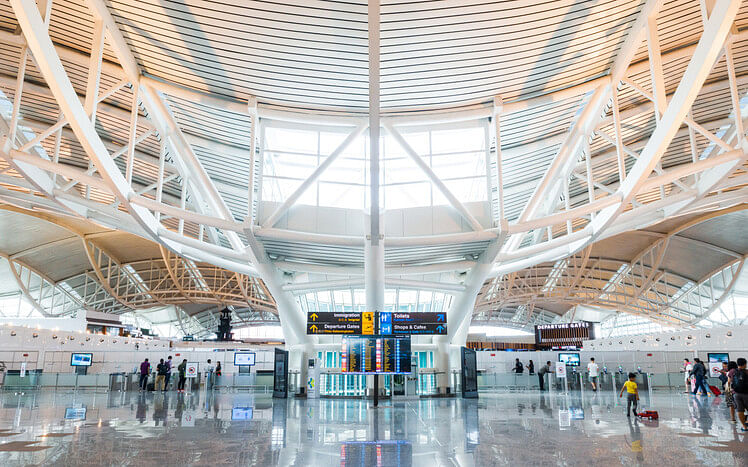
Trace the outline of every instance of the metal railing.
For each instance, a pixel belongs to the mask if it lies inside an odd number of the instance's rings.
[[[539,379],[537,374],[493,373],[479,372],[478,377],[478,390],[506,389],[511,390],[534,390],[539,389]],[[636,372],[638,385],[640,390],[648,390],[650,386],[654,390],[685,390],[685,376],[683,372],[660,373],[643,373]],[[619,390],[627,379],[628,372],[616,373],[603,373],[598,378],[598,384],[601,390]],[[566,380],[566,386],[570,390],[580,390],[583,385],[586,390],[592,389],[588,373],[569,371]],[[545,376],[545,383],[546,387],[554,386],[563,389],[563,378],[556,378],[555,374],[550,373]],[[706,384],[721,387],[721,382],[716,378],[707,378]]]

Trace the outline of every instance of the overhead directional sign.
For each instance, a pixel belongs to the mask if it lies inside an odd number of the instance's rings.
[[[308,314],[307,319],[307,334],[343,334],[362,335],[362,313],[354,312],[313,312]],[[370,318],[373,323],[373,315]],[[371,332],[373,335],[373,324]]]
[[[307,316],[307,334],[340,334],[363,335],[414,335],[418,334],[438,335],[447,333],[447,317],[445,312],[342,312],[310,312]]]

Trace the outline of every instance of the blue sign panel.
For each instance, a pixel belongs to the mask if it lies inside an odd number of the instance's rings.
[[[392,314],[389,312],[379,312],[379,335],[385,335],[392,334]]]

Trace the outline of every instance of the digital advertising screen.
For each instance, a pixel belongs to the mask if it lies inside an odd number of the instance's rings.
[[[729,362],[729,353],[707,353],[708,361],[709,377],[719,377],[720,373],[720,370],[722,370],[722,363],[726,363]]]
[[[66,407],[64,418],[67,420],[85,420],[87,411],[86,407]]]
[[[251,352],[235,352],[234,357],[234,366],[250,366],[255,365],[255,353]]]
[[[71,366],[91,366],[92,362],[92,353],[73,353],[71,356]]]
[[[409,374],[411,370],[411,343],[409,337],[352,337],[343,339],[341,349],[341,371],[350,374]]]
[[[564,363],[568,366],[580,366],[580,353],[559,353],[559,361]]]
[[[232,407],[232,420],[251,420],[253,417],[253,407]]]

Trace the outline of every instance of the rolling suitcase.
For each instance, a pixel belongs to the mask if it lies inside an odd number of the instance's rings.
[[[645,410],[643,411],[642,411],[637,414],[636,415],[642,418],[646,418],[652,420],[658,420],[659,416],[657,411],[651,410]]]
[[[718,387],[710,385],[709,388],[711,391],[715,396],[719,396],[722,394],[720,389]]]
[[[155,390],[155,383],[148,383],[147,386],[147,391],[151,391],[151,392]]]

